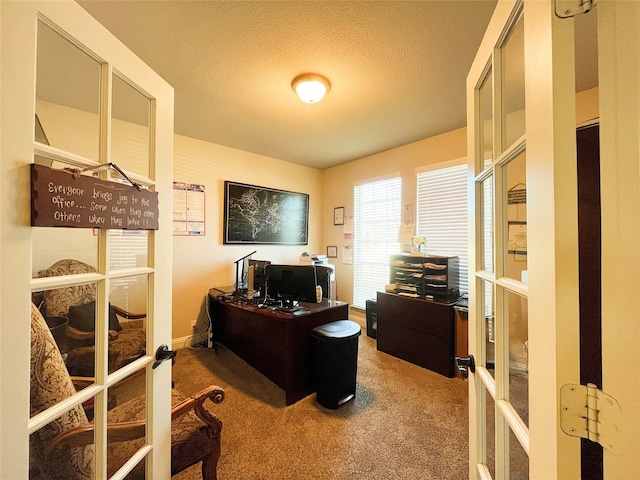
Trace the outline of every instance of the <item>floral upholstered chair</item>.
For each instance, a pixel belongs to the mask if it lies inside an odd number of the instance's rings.
[[[42,312],[48,319],[63,317],[67,319],[66,334],[66,344],[63,353],[67,354],[66,364],[71,375],[84,376],[94,376],[95,351],[94,342],[96,286],[93,282],[87,284],[53,289],[42,292],[43,306]],[[109,309],[109,352],[108,369],[110,373],[145,354],[146,340],[145,330],[139,327],[123,328],[118,320],[118,316],[128,320],[137,320],[145,318],[147,314],[133,314],[110,304]],[[47,269],[38,272],[38,277],[49,277],[93,273],[97,270],[92,266],[74,259],[65,259],[57,262]]]
[[[93,422],[88,421],[83,407],[78,405],[30,436],[30,479],[47,480],[87,480],[95,478]],[[217,480],[216,472],[220,451],[220,437],[222,425],[219,419],[204,407],[206,398],[219,405],[224,400],[224,391],[216,386],[211,386],[186,399],[176,390],[172,389],[171,456],[171,475],[202,461],[202,480]],[[31,348],[30,403],[31,416],[38,414],[72,396],[77,391],[74,382],[68,373],[57,345],[40,311],[32,303],[31,314]],[[107,453],[107,473],[110,478],[145,442],[145,399],[142,395],[117,406],[108,412],[107,437],[109,441]],[[140,462],[127,476],[126,480],[141,480],[145,478],[144,462]],[[93,379],[85,379],[85,385]]]

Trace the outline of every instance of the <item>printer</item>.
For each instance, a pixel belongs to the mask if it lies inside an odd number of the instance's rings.
[[[328,267],[331,271],[329,278],[331,283],[331,288],[330,297],[332,300],[336,300],[335,273],[335,265],[328,263],[328,256],[323,254],[311,254],[304,252],[299,258],[299,263],[305,265],[312,265],[317,266]]]
[[[328,263],[328,259],[327,255],[317,254],[310,254],[306,252],[300,255],[299,260],[301,264],[324,265]]]

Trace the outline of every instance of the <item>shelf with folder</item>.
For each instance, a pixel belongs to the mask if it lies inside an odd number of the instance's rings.
[[[396,286],[394,293],[404,296],[423,299],[427,298],[454,299],[459,296],[459,261],[457,257],[431,255],[423,256],[414,256],[406,254],[396,254],[390,256],[390,283]]]

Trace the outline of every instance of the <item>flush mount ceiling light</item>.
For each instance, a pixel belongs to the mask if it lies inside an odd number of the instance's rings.
[[[292,80],[292,88],[303,102],[308,103],[316,103],[320,101],[330,89],[330,82],[323,76],[316,74],[302,74]]]

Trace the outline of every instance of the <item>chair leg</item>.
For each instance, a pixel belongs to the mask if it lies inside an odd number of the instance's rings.
[[[211,451],[208,457],[203,460],[202,465],[202,480],[217,480],[217,466],[220,456],[221,452],[220,437],[220,431],[212,438],[212,446]]]

